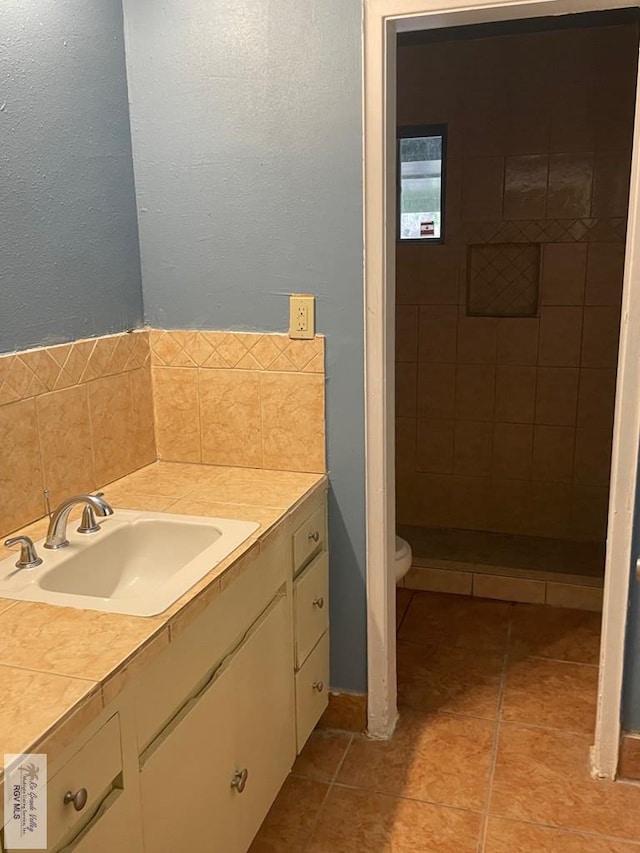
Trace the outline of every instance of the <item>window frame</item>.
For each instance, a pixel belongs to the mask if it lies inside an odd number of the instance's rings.
[[[447,124],[430,124],[428,125],[398,125],[396,131],[396,243],[403,244],[442,245],[445,241],[446,182],[447,164]],[[401,197],[402,185],[400,151],[401,140],[409,138],[429,137],[430,136],[440,136],[442,140],[441,182],[440,227],[440,237],[425,237],[401,238]]]

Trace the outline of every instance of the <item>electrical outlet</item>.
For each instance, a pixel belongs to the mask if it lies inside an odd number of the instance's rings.
[[[290,314],[289,337],[295,339],[311,339],[315,336],[314,296],[309,294],[294,294],[290,296]]]

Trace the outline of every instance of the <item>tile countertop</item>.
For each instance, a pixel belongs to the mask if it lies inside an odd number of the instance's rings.
[[[165,462],[156,462],[104,487],[105,497],[114,507],[252,520],[260,523],[260,529],[160,615],[152,617],[137,617],[35,603],[0,599],[0,754],[47,751],[50,762],[118,694],[130,678],[176,636],[226,585],[240,567],[256,558],[274,531],[303,500],[326,486],[326,475]],[[46,535],[47,519],[34,523],[22,531],[36,540]],[[0,546],[0,560],[15,553]]]

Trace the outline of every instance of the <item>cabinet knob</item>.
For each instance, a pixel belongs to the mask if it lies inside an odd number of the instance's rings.
[[[315,598],[313,601],[313,606],[318,608],[319,609],[323,609],[324,605],[324,598],[322,596]]]
[[[87,803],[88,795],[86,788],[81,788],[74,793],[71,790],[66,792],[63,799],[64,804],[72,803],[76,811],[81,811]]]
[[[309,539],[315,541],[313,542],[318,543],[320,538],[320,534],[318,530],[312,532],[310,532],[308,536]]]
[[[319,693],[323,693],[324,685],[322,681],[318,681],[313,683],[313,689]]]
[[[248,776],[248,769],[244,768],[243,770],[236,772],[232,780],[231,784],[231,788],[235,788],[238,792],[238,793],[242,793],[245,789]]]

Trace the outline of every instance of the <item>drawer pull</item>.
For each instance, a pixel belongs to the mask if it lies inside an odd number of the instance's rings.
[[[313,601],[313,606],[318,608],[319,609],[323,609],[324,605],[324,598],[322,596],[315,598]]]
[[[240,794],[245,790],[246,784],[248,777],[248,769],[244,768],[243,770],[236,772],[232,780],[231,784],[231,788],[235,788]]]
[[[318,543],[320,538],[320,534],[318,530],[315,531],[308,534],[308,536],[309,540],[313,540],[313,542]]]
[[[318,681],[313,683],[313,689],[319,693],[323,693],[324,685],[322,681]]]
[[[81,788],[74,793],[70,791],[66,792],[63,799],[64,804],[73,803],[74,809],[77,811],[81,811],[85,806],[87,802],[88,796],[86,788]]]

